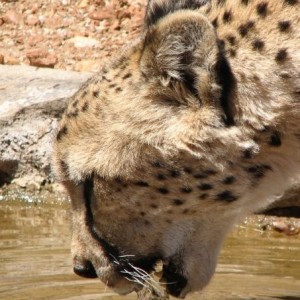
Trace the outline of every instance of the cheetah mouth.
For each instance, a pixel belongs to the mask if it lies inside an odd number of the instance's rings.
[[[176,262],[177,260],[175,257],[165,260],[160,253],[151,253],[146,256],[139,256],[124,254],[119,248],[103,238],[94,225],[93,216],[91,209],[91,200],[93,188],[93,177],[86,180],[84,186],[84,194],[86,209],[86,224],[89,231],[92,236],[98,243],[109,262],[113,270],[121,277],[133,283],[132,291],[133,290],[137,291],[144,287],[148,288],[153,294],[160,295],[159,289],[160,283],[155,281],[152,275],[156,269],[158,262],[163,262],[161,271],[159,281],[164,283],[165,290],[173,296],[178,297],[180,296],[182,291],[187,285],[187,279],[179,272],[180,268],[180,261]],[[115,288],[117,293],[124,294],[119,288]],[[97,276],[101,279],[101,273]]]

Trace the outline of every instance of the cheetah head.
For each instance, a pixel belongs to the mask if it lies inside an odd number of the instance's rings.
[[[224,184],[231,184],[236,178],[226,176],[228,165],[224,157],[233,159],[239,147],[243,146],[243,136],[230,127],[232,121],[229,98],[234,82],[229,66],[224,57],[214,29],[206,17],[192,10],[178,10],[149,25],[140,39],[117,61],[87,82],[71,100],[60,126],[55,147],[54,170],[69,192],[72,204],[72,251],[75,273],[87,277],[98,277],[106,284],[123,294],[139,290],[148,281],[157,261],[163,262],[162,278],[169,293],[177,297],[184,298],[188,292],[204,289],[214,273],[218,254],[224,237],[236,219],[235,212],[241,208],[235,204],[240,192],[228,189]]]

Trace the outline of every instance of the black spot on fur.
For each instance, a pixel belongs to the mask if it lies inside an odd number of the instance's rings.
[[[232,21],[232,12],[230,11],[225,11],[223,15],[223,19],[224,23],[228,23]]]
[[[175,178],[180,177],[181,174],[179,170],[177,170],[173,169],[175,170],[170,170],[169,172],[171,177]]]
[[[93,97],[98,98],[99,94],[99,91],[93,91]]]
[[[146,214],[146,212],[142,211],[141,210],[140,214],[143,218]]]
[[[57,140],[59,140],[65,135],[68,133],[68,130],[66,126],[63,126],[58,132],[57,136]]]
[[[218,0],[217,3],[219,6],[223,6],[225,4],[226,0]]]
[[[110,82],[112,81],[105,76],[102,77],[102,79],[105,81]]]
[[[248,21],[247,23],[240,25],[238,29],[239,33],[242,36],[240,37],[245,37],[254,26],[254,22],[252,21]]]
[[[252,43],[252,46],[254,50],[259,50],[259,51],[263,49],[265,44],[264,41],[263,41],[259,39],[255,39]]]
[[[130,73],[125,74],[122,78],[124,80],[129,78],[133,75]]]
[[[228,185],[234,183],[235,181],[236,180],[234,176],[229,176],[225,178],[222,182],[224,184]]]
[[[149,184],[147,182],[143,181],[139,181],[135,182],[135,185],[142,187],[149,187]]]
[[[109,85],[109,88],[115,88],[117,86],[115,85],[117,84],[113,83]]]
[[[271,166],[263,164],[259,165],[257,165],[246,168],[246,171],[251,174],[254,178],[261,178],[265,176],[266,171],[268,171],[272,170]]]
[[[249,1],[250,0],[241,0],[241,3],[246,6],[248,5]]]
[[[235,57],[236,55],[236,50],[235,49],[231,49],[230,48],[229,53],[231,57]]]
[[[170,191],[166,188],[162,187],[163,188],[159,188],[157,189],[159,193],[164,194],[169,194]]]
[[[117,93],[122,91],[122,88],[121,87],[117,87],[115,90],[116,94]]]
[[[226,37],[227,41],[231,44],[229,45],[235,45],[236,43],[236,37],[232,35],[230,35]]]
[[[68,174],[68,166],[65,161],[61,160],[59,161],[60,165],[60,166],[63,172],[63,174],[66,174],[64,175]]]
[[[222,192],[218,194],[217,193],[216,200],[218,200],[223,201],[230,202],[234,201],[238,199],[235,195],[233,195],[231,191],[227,191],[227,190]]]
[[[194,176],[194,178],[199,179],[203,179],[209,177],[209,176],[217,174],[217,172],[213,170],[206,170],[204,171],[195,173]]]
[[[76,108],[78,104],[78,100],[76,99],[72,104],[73,107]]]
[[[243,155],[243,156],[245,159],[249,159],[253,157],[253,152],[251,148],[244,150]]]
[[[208,177],[208,175],[204,172],[197,172],[199,173],[195,173],[194,176],[193,174],[194,178],[199,179],[203,179]]]
[[[256,10],[258,15],[262,17],[265,17],[267,15],[268,9],[268,3],[266,2],[262,2],[256,6]]]
[[[83,91],[82,95],[80,96],[83,98],[87,95],[87,91]]]
[[[187,166],[183,168],[184,172],[190,174],[192,174],[193,171],[191,167],[187,167]]]
[[[279,21],[278,24],[279,29],[281,32],[285,32],[289,30],[291,26],[291,22],[289,21]]]
[[[81,109],[82,112],[84,112],[88,110],[89,106],[88,102],[85,102]]]
[[[218,27],[218,17],[217,17],[212,21],[212,25],[216,28]]]
[[[153,166],[157,168],[163,168],[164,167],[163,163],[160,162],[160,161],[156,161],[152,163]]]
[[[281,134],[277,131],[275,131],[271,136],[270,138],[269,145],[276,147],[280,147],[282,143],[281,140]]]
[[[67,117],[70,118],[74,118],[78,116],[79,112],[78,108],[75,109],[67,113]]]
[[[287,49],[285,48],[281,49],[277,52],[277,53],[275,57],[275,60],[279,63],[284,62],[287,58]]]
[[[183,193],[186,193],[187,194],[192,192],[193,191],[191,187],[183,187],[179,190]]]
[[[154,209],[157,209],[158,207],[158,205],[154,203],[153,203],[149,205],[151,206],[150,207]]]
[[[181,199],[173,199],[173,204],[177,206],[179,206],[183,204],[184,204],[185,201]]]
[[[148,226],[149,225],[151,225],[151,222],[147,220],[144,220],[144,224]]]
[[[202,200],[203,200],[207,199],[208,195],[207,193],[202,193],[204,194],[199,195],[199,199]]]
[[[287,3],[289,5],[293,5],[298,4],[298,0],[284,0],[286,4]]]
[[[207,183],[204,183],[198,186],[199,189],[205,191],[206,190],[210,190],[214,187],[212,185]]]
[[[166,180],[167,178],[164,174],[158,173],[160,174],[157,174],[156,178],[159,180]]]

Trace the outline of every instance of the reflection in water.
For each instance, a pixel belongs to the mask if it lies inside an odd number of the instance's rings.
[[[71,259],[69,251],[70,235],[68,220],[69,219],[67,205],[45,205],[32,206],[19,202],[9,202],[1,201],[0,209],[0,299],[26,300],[31,299],[54,299],[85,300],[100,299],[105,300],[136,299],[134,294],[124,297],[116,295],[96,280],[81,279],[72,273]],[[208,288],[201,294],[194,294],[186,299],[192,300],[201,299],[211,300],[264,299],[300,299],[300,236],[287,237],[276,233],[262,233],[250,228],[238,227],[227,241],[220,257],[217,273]]]

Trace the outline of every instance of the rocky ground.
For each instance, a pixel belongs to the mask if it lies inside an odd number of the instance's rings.
[[[146,0],[39,0],[35,1],[29,0],[0,0],[0,64],[14,65],[23,64],[77,71],[89,71],[94,72],[98,70],[105,59],[116,55],[118,49],[132,40],[140,32],[143,19]]]

